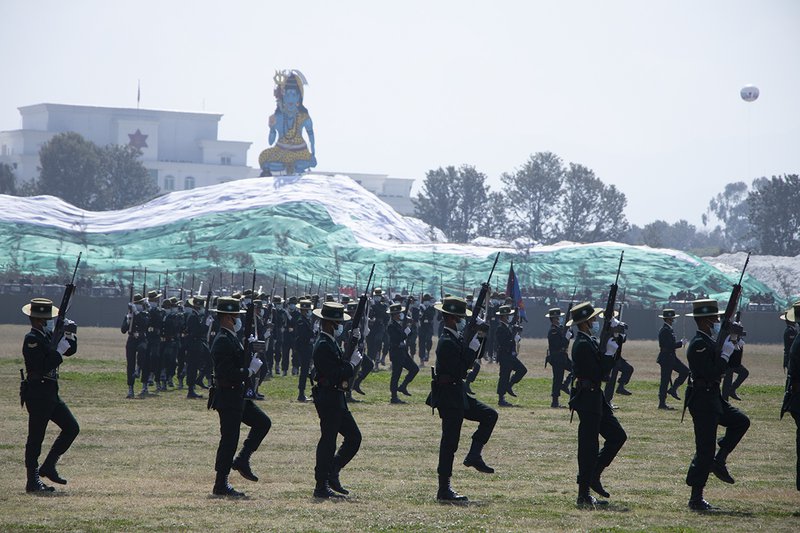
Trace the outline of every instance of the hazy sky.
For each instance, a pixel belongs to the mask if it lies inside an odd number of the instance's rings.
[[[0,48],[3,52],[4,75],[0,90],[0,130],[20,128],[19,106],[45,102],[135,108],[137,79],[141,79],[142,108],[221,112],[220,139],[252,141],[249,163],[256,167],[259,152],[266,147],[267,119],[274,109],[272,76],[276,68],[299,68],[309,79],[304,99],[314,121],[320,170],[384,173],[421,179],[427,170],[441,166],[471,164],[488,175],[492,186],[499,186],[499,176],[522,164],[532,152],[549,151],[592,168],[603,181],[617,185],[628,197],[628,218],[635,223],[684,218],[698,224],[710,198],[730,181],[800,171],[800,0],[643,1],[440,1],[366,2],[166,1],[137,0],[132,2],[0,0]],[[761,88],[761,99],[749,105],[740,99],[739,89],[749,82]]]

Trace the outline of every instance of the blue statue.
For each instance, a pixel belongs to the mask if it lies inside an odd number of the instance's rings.
[[[301,72],[297,70],[276,72],[274,79],[276,86],[274,92],[277,104],[275,112],[269,119],[269,135],[268,140],[271,147],[262,151],[259,157],[259,163],[262,170],[261,176],[301,174],[316,166],[315,145],[312,121],[306,108],[303,104],[303,88],[307,81]],[[302,134],[304,129],[309,141],[307,146]]]

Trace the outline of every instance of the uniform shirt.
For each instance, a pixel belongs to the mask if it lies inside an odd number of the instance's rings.
[[[314,343],[312,356],[315,370],[315,380],[317,384],[314,388],[313,393],[314,402],[319,408],[348,409],[346,404],[344,390],[350,379],[354,374],[354,366],[348,361],[343,361],[343,352],[333,337],[325,332],[321,332]]]
[[[788,374],[791,378],[792,382],[792,391],[789,409],[792,413],[800,414],[800,335],[796,335],[789,350],[788,363]]]
[[[601,414],[605,400],[601,386],[602,379],[610,372],[615,363],[615,358],[611,356],[605,356],[600,349],[597,339],[579,330],[571,351],[574,375],[577,381],[575,393],[568,403],[573,410],[583,410],[597,414]]]
[[[408,326],[413,330],[411,331],[416,331],[419,325],[420,317],[421,313],[419,307],[416,306],[407,311],[410,319],[408,322]]]
[[[151,307],[147,313],[149,321],[148,322],[147,335],[148,339],[155,339],[160,340],[161,332],[163,325],[164,315],[162,310],[157,307]]]
[[[30,332],[25,336],[22,349],[28,381],[39,381],[46,378],[50,380],[57,380],[58,376],[57,369],[63,360],[62,356],[56,349],[51,347],[51,333],[32,328]],[[63,356],[70,356],[77,352],[77,341],[73,336],[72,340],[68,339],[70,347]]]
[[[299,313],[294,324],[295,342],[295,346],[299,353],[306,353],[311,354],[313,347],[314,335],[312,319]]]
[[[141,311],[134,314],[130,321],[126,316],[123,320],[121,327],[121,333],[127,333],[135,338],[143,338],[147,331],[149,320],[147,312]]]
[[[198,311],[193,309],[188,315],[186,322],[186,331],[189,339],[195,341],[201,341],[205,342],[208,331],[208,327],[206,324],[205,316]]]
[[[462,351],[462,339],[460,334],[448,328],[443,328],[442,334],[439,338],[436,349],[436,361],[435,365],[437,378],[440,384],[439,389],[438,407],[466,409],[468,399],[464,379],[478,355],[468,348]]]
[[[164,318],[162,333],[162,336],[168,340],[177,340],[183,327],[183,319],[181,314],[177,313],[173,313],[171,314],[167,314]]]
[[[218,383],[223,388],[243,388],[244,380],[249,377],[248,362],[242,345],[235,333],[226,328],[221,328],[211,347],[211,355],[214,366],[214,373]]]
[[[408,354],[407,336],[405,332],[405,327],[401,321],[392,320],[389,324],[387,329],[389,337],[390,352],[389,353],[392,360],[397,357],[401,357]]]
[[[783,337],[784,345],[784,366],[787,366],[790,354],[790,351],[794,341],[797,336],[797,331],[793,325],[787,324],[786,328],[785,328]]]
[[[722,414],[722,399],[719,384],[728,367],[728,363],[718,354],[715,341],[708,335],[701,331],[697,331],[695,337],[690,341],[687,352],[687,358],[692,379],[694,383],[692,394],[688,400],[690,411],[711,411]]]
[[[387,324],[389,320],[388,308],[382,300],[378,302],[370,305],[369,318],[370,337],[383,337],[386,331]]]
[[[421,310],[420,317],[420,330],[425,332],[432,333],[433,329],[433,325],[436,315],[436,311],[433,306],[429,306]]]
[[[569,358],[567,354],[567,350],[569,345],[569,340],[565,336],[565,329],[560,326],[551,323],[547,338],[551,364],[562,365],[567,362]]]
[[[661,328],[658,335],[659,347],[659,354],[657,360],[658,363],[669,363],[673,361],[676,356],[676,349],[683,347],[683,342],[676,339],[673,328],[665,322]]]
[[[513,333],[508,323],[500,322],[496,332],[496,345],[498,357],[498,362],[502,364],[510,362],[517,357],[516,348],[516,344]]]

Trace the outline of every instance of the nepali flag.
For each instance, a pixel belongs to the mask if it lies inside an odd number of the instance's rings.
[[[513,268],[513,261],[510,267],[505,293],[513,300],[517,312],[521,320],[527,321],[525,310],[518,279]]]

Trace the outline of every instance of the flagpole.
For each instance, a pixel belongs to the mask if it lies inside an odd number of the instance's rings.
[[[141,79],[137,80],[137,111],[140,107],[140,98],[141,94],[140,87],[140,80]]]

